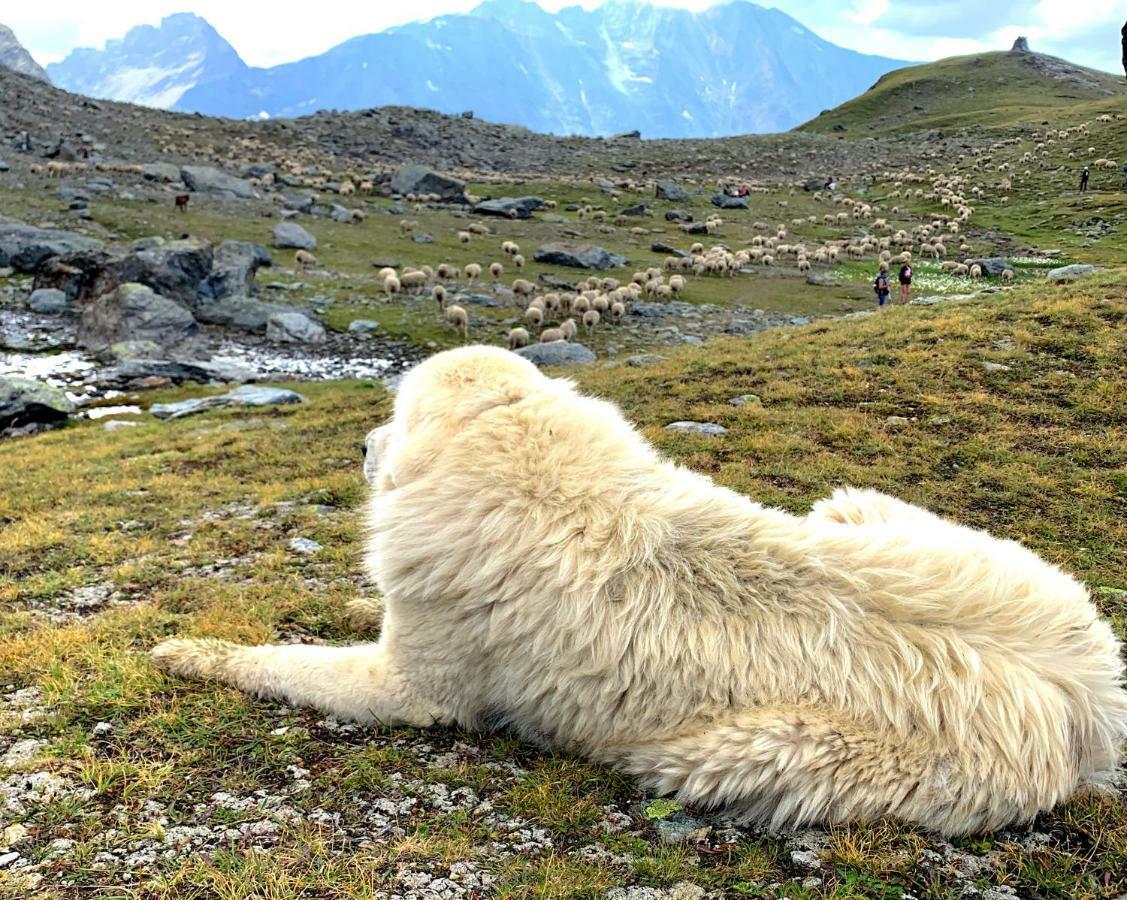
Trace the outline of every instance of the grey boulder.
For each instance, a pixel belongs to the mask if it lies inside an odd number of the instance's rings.
[[[180,170],[180,177],[189,190],[195,192],[228,195],[244,199],[253,199],[256,195],[249,181],[238,178],[213,167],[193,166],[183,166]]]
[[[190,311],[174,301],[155,293],[146,285],[127,283],[85,305],[79,323],[77,341],[78,345],[95,353],[108,350],[112,345],[126,341],[150,341],[167,354],[191,354],[196,351],[198,324]]]
[[[141,165],[141,175],[145,180],[163,183],[167,183],[176,182],[181,180],[181,171],[179,166],[168,163],[155,162]]]
[[[299,224],[292,222],[281,222],[275,225],[273,232],[272,245],[277,248],[301,249],[311,251],[317,247],[317,239]]]
[[[261,334],[265,333],[270,316],[280,313],[289,313],[294,311],[292,307],[268,303],[253,298],[236,296],[217,299],[209,299],[198,302],[193,307],[193,313],[199,322],[236,328],[244,331]]]
[[[274,314],[269,317],[266,324],[266,336],[268,340],[278,343],[323,343],[326,339],[326,333],[324,327],[301,312],[284,312]]]
[[[533,259],[540,263],[580,268],[587,268],[603,270],[625,265],[626,261],[624,257],[612,254],[602,247],[589,244],[577,244],[565,242],[550,242],[542,246],[534,252]]]
[[[521,219],[527,219],[531,217],[533,212],[544,207],[545,203],[541,198],[533,196],[528,196],[517,198],[503,197],[480,202],[473,207],[472,211],[479,214]]]
[[[408,164],[400,167],[394,174],[390,182],[391,191],[396,194],[437,194],[441,201],[465,204],[468,200],[465,195],[465,186],[464,182],[435,172],[420,165]]]
[[[722,193],[718,193],[712,197],[711,201],[714,206],[723,209],[748,209],[748,199],[745,197],[732,196]]]
[[[588,348],[580,344],[561,341],[533,344],[513,351],[538,366],[560,366],[593,363],[596,359],[595,354]]]
[[[665,430],[676,431],[700,434],[706,436],[713,437],[722,435],[728,432],[726,428],[716,423],[687,421],[676,421],[665,426]]]
[[[1001,257],[992,257],[969,260],[969,265],[978,264],[981,268],[984,276],[995,278],[1001,277],[1004,272],[1008,270],[1012,270],[1012,265],[1005,259]]]
[[[34,312],[46,315],[57,315],[66,311],[68,305],[65,293],[60,290],[48,288],[33,290],[28,300],[28,307]]]
[[[260,386],[245,385],[223,394],[191,399],[165,404],[153,404],[148,411],[159,419],[170,420],[204,412],[211,409],[239,406],[258,406],[294,404],[304,402],[305,397],[291,390]]]
[[[1074,264],[1052,269],[1047,274],[1047,279],[1054,282],[1063,283],[1072,281],[1092,275],[1099,271],[1102,267],[1089,264]]]
[[[688,202],[690,198],[688,193],[685,189],[674,183],[669,181],[660,181],[656,183],[655,192],[655,198],[659,200],[664,200],[681,203]]]
[[[215,250],[213,260],[213,268],[205,283],[203,292],[215,298],[233,297],[246,295],[252,290],[256,274],[260,268],[273,266],[273,260],[267,248],[257,243],[241,241],[225,240]]]
[[[50,425],[62,422],[74,411],[74,405],[61,390],[37,381],[0,375],[0,431],[22,428],[32,425]]]
[[[9,267],[20,273],[36,274],[49,259],[79,251],[96,251],[103,246],[100,241],[70,232],[54,229],[38,228],[10,220],[0,219],[0,268]]]

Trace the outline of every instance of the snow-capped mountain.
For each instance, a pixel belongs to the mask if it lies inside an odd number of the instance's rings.
[[[47,74],[22,45],[10,28],[0,24],[0,66],[17,72],[44,80],[49,80]]]
[[[68,90],[96,97],[119,100],[160,108],[175,108],[186,92],[214,81],[227,79],[245,72],[247,67],[232,46],[204,19],[189,13],[181,13],[165,17],[158,27],[143,25],[132,28],[122,39],[108,41],[103,50],[75,49],[61,62],[48,65],[47,72],[55,84]]]
[[[297,116],[320,110],[403,105],[454,113],[470,110],[482,118],[558,134],[603,135],[637,129],[646,137],[701,137],[784,130],[866,90],[883,74],[906,63],[847,50],[825,41],[785,13],[738,0],[697,13],[630,0],[612,0],[592,10],[572,6],[553,14],[526,0],[486,0],[470,13],[448,15],[353,38],[319,55],[267,69],[247,67],[203,19],[188,15],[168,17],[159,29],[137,28],[104,50],[78,50],[48,72],[58,85],[84,93],[230,117]]]

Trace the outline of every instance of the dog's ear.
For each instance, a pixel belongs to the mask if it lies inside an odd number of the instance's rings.
[[[548,380],[527,360],[500,348],[471,347],[436,355],[411,371],[401,385],[396,401],[392,436],[388,449],[391,477],[398,486],[415,478],[437,458],[451,439],[479,417],[490,410],[520,402],[532,392],[544,386]]]

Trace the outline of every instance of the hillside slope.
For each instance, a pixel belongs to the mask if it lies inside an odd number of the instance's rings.
[[[1018,50],[948,58],[923,65],[907,67],[885,75],[865,93],[800,125],[795,131],[820,133],[841,132],[858,137],[936,128],[989,127],[1010,124],[1040,122],[1051,113],[1061,116],[1062,124],[1086,113],[1078,111],[1078,105],[1106,103],[1108,107],[1127,110],[1127,82],[1110,74],[1080,67],[1059,58]]]

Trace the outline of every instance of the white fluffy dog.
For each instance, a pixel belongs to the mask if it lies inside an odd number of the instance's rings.
[[[874,492],[842,489],[802,518],[762,506],[661,458],[612,404],[586,397],[505,350],[470,347],[433,356],[404,378],[391,421],[369,435],[365,472],[372,485],[368,563],[387,603],[380,642],[353,647],[243,646],[212,640],[170,640],[153,650],[154,661],[168,672],[223,682],[349,719],[412,724],[507,725],[541,744],[571,749],[634,774],[655,790],[774,827],[892,816],[952,835],[1018,823],[1068,798],[1079,787],[1113,779],[1127,729],[1127,703],[1119,644],[1079,583],[1025,549]]]

